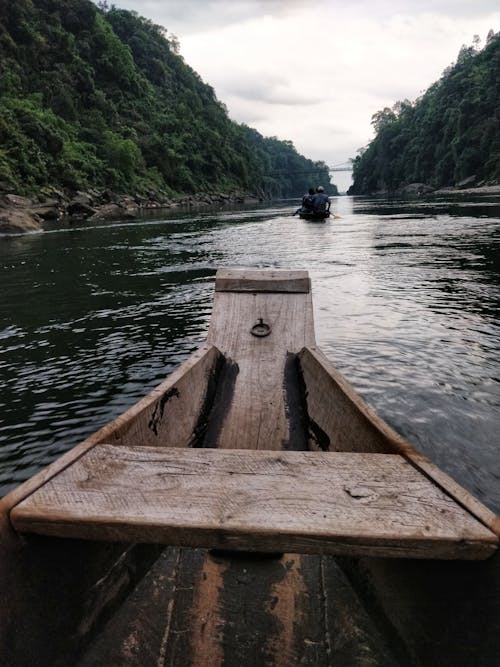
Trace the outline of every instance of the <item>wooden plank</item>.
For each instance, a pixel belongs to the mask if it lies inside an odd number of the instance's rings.
[[[405,457],[410,463],[498,536],[500,536],[500,519],[489,509],[419,452],[404,438],[379,417],[335,368],[319,349],[305,348],[298,354],[306,388],[308,417],[310,424],[310,449],[325,449],[329,451],[352,451],[398,453]]]
[[[245,550],[455,559],[484,559],[496,551],[498,539],[399,455],[344,453],[230,451],[203,449],[176,449],[99,445],[11,511],[11,519],[17,530],[53,535],[94,539],[148,542]]]
[[[138,442],[143,446],[182,447],[199,445],[211,405],[214,398],[218,379],[225,363],[221,353],[212,345],[199,358],[191,356],[182,367],[182,373],[177,372],[136,405],[132,418],[119,425],[113,433],[113,444],[122,445],[133,445]]]
[[[219,269],[216,275],[215,292],[231,291],[238,292],[270,292],[301,293],[309,293],[311,288],[309,275],[307,271],[299,270],[295,271],[275,270],[258,270]]]
[[[105,621],[116,606],[130,592],[160,554],[161,546],[149,544],[132,545],[67,539],[54,539],[23,535],[14,532],[6,514],[0,516],[0,663],[3,667],[75,665],[82,646],[86,645],[97,626]]]
[[[355,582],[374,618],[384,619],[392,634],[391,646],[397,645],[393,639],[402,643],[408,655],[407,659],[401,658],[397,664],[411,666],[498,667],[500,651],[500,549],[494,557],[482,562],[419,561],[391,559],[342,559],[342,566],[348,573],[350,580]],[[369,605],[374,599],[377,603],[375,608]]]
[[[396,453],[403,454],[414,451],[410,444],[396,432],[373,411],[319,349],[307,345],[298,355],[306,391],[307,410],[310,423],[310,434],[309,447],[314,450],[319,449],[326,451],[351,451],[381,453]]]
[[[213,421],[218,424],[217,431],[210,436],[210,444],[219,448],[260,449],[306,449],[305,433],[300,433],[302,427],[295,423],[301,410],[297,369],[293,355],[305,345],[314,345],[314,330],[311,294],[293,294],[216,292],[212,318],[208,334],[208,343],[217,347],[233,365],[233,375],[225,381],[226,394],[219,403],[219,416]],[[263,338],[254,337],[249,331],[260,318],[271,327],[271,333]]]
[[[472,515],[486,526],[494,533],[500,537],[500,518],[481,502],[422,454],[415,449],[413,453],[406,453],[405,458],[412,464]]]
[[[155,407],[159,404],[161,414],[161,404],[164,397],[177,387],[186,385],[189,391],[183,392],[183,410],[189,411],[191,405],[202,406],[211,372],[221,356],[219,351],[211,346],[203,346],[181,365],[162,383],[155,388],[146,396],[114,420],[103,427],[59,458],[53,463],[0,500],[0,515],[8,516],[10,509],[46,482],[76,461],[98,443],[116,441],[120,444],[127,444],[129,434],[140,430],[142,437],[148,429],[147,425],[155,413]],[[172,419],[164,431],[169,434],[170,440],[167,444],[186,445],[195,427],[197,416],[191,410],[189,419],[184,418],[178,424]],[[163,444],[156,439],[153,444]]]
[[[108,624],[78,663],[78,667],[95,667],[99,665],[126,665],[130,667],[143,667],[147,665],[180,665],[192,667],[214,667],[220,665],[289,667],[295,665],[331,666],[331,643],[325,628],[325,604],[322,593],[321,557],[283,554],[282,558],[257,557],[252,554],[240,554],[236,557],[224,557],[216,553],[209,554],[199,549],[168,549]],[[330,571],[330,587],[338,598],[336,586],[342,574]],[[359,655],[367,653],[364,641],[359,647]],[[352,613],[346,631],[350,633],[353,624]],[[373,662],[392,667],[392,663]],[[351,599],[345,601],[351,606]]]
[[[216,346],[224,355],[240,363],[255,350],[264,351],[268,357],[279,351],[282,355],[291,352],[298,353],[303,347],[315,345],[314,326],[311,294],[279,294],[215,293],[212,317],[207,337],[207,344]],[[261,319],[271,327],[271,333],[262,339],[251,335],[251,327]]]

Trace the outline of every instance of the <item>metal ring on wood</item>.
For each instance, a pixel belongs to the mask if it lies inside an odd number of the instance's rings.
[[[251,328],[250,333],[257,337],[265,337],[271,333],[271,326],[268,324],[263,322],[263,318],[259,318],[259,321]]]

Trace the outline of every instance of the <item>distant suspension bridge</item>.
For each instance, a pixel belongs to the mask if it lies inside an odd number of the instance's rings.
[[[329,172],[347,172],[352,171],[352,163],[353,162],[350,161],[342,163],[336,165],[330,166],[327,167]]]
[[[324,168],[317,167],[319,168],[312,168],[307,170],[293,171],[279,171],[271,172],[264,175],[269,177],[274,176],[290,175],[309,174],[315,174],[324,172]],[[348,161],[347,162],[341,163],[331,166],[326,166],[327,172],[348,172],[352,171],[352,162]]]

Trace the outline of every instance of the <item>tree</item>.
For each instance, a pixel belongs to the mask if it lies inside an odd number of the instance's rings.
[[[372,117],[376,135],[363,153],[358,154],[353,163],[353,194],[394,189],[411,182],[423,181],[435,186],[449,185],[471,176],[484,180],[498,179],[498,165],[500,161],[500,80],[500,35],[493,35],[490,30],[485,47],[481,49],[479,39],[475,37],[473,47],[463,46],[458,54],[457,62],[445,70],[439,81],[431,85],[423,95],[413,104],[407,101],[397,102],[390,110],[387,106]]]
[[[311,169],[328,187],[329,179],[325,165],[311,161],[298,153],[291,143],[263,137],[255,131],[251,132],[230,120],[225,107],[217,98],[214,91],[178,56],[179,46],[176,36],[134,12],[118,9],[107,0],[95,4],[87,0],[0,0],[0,106],[1,174],[20,192],[29,193],[41,185],[75,188],[107,185],[117,190],[145,192],[158,188],[167,195],[197,190],[244,190],[283,196],[301,194],[311,178]]]
[[[381,131],[385,127],[396,120],[397,117],[393,110],[387,107],[383,109],[378,111],[372,115],[371,122],[374,128],[377,133]]]

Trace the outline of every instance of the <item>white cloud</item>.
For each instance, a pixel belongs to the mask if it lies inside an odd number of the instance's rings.
[[[276,16],[285,16],[301,10],[314,14],[320,11],[329,11],[340,17],[345,16],[359,17],[368,15],[381,18],[398,14],[413,16],[431,12],[435,15],[469,18],[498,12],[498,4],[496,0],[434,0],[370,0],[295,0],[118,0],[114,3],[121,8],[134,10],[164,26],[170,31],[185,35],[237,23],[266,14]]]
[[[500,30],[500,12],[497,0],[472,3],[467,0],[403,0],[397,3],[389,0],[352,0],[348,3],[337,0],[171,0],[167,3],[159,0],[117,0],[120,7],[134,9],[179,36],[183,58],[216,90],[218,96],[227,106],[231,117],[254,127],[264,134],[292,140],[301,153],[334,164],[353,156],[372,137],[371,116],[378,110],[406,98],[414,101],[454,61],[462,44],[470,44],[475,33],[484,39],[489,29]]]

